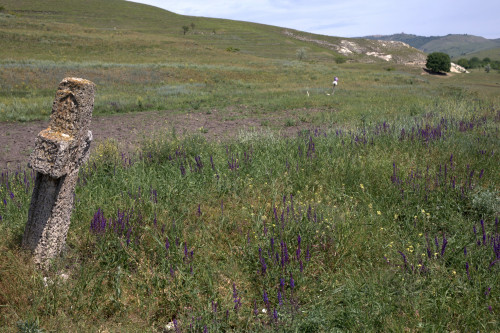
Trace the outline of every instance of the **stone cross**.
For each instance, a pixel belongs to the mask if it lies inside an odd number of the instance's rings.
[[[60,82],[53,104],[49,127],[39,133],[35,143],[35,150],[31,153],[28,165],[36,172],[36,178],[22,243],[23,247],[32,251],[35,263],[42,268],[47,268],[51,259],[55,258],[65,246],[73,206],[74,192],[80,165],[88,158],[90,145],[92,138],[92,133],[89,129],[94,103],[94,95],[95,85],[90,81],[78,78],[65,78]]]

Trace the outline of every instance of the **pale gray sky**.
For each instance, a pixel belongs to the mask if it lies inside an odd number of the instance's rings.
[[[402,0],[249,0],[135,0],[133,1],[162,8],[178,14],[229,19],[261,23],[326,35],[346,37],[354,37],[378,34],[384,35],[404,32],[423,36],[455,34],[469,34],[492,38],[500,38],[500,0],[416,0],[410,1]]]

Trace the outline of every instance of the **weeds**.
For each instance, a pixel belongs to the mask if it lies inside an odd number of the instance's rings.
[[[285,139],[270,135],[247,135],[228,143],[209,143],[198,137],[179,138],[173,133],[145,142],[140,154],[129,156],[119,153],[113,143],[103,144],[81,170],[67,256],[55,261],[53,280],[62,272],[70,277],[67,281],[25,290],[27,299],[36,295],[46,303],[30,302],[30,311],[40,318],[39,328],[51,329],[60,325],[53,314],[61,313],[75,321],[75,329],[90,316],[118,319],[141,313],[135,327],[152,327],[158,330],[173,322],[179,331],[218,330],[266,331],[295,329],[314,330],[344,329],[357,330],[447,327],[451,330],[461,327],[494,330],[499,327],[494,315],[498,312],[498,211],[495,203],[498,197],[496,140],[498,123],[494,113],[483,112],[480,118],[475,115],[455,117],[425,116],[420,119],[364,124],[359,128],[302,131],[294,138]],[[22,232],[32,181],[30,174],[20,170],[2,176],[1,232],[7,237],[7,251],[11,251]],[[13,312],[25,313],[17,302],[3,294],[10,307],[2,309],[2,318],[8,321]],[[113,326],[105,318],[93,325]],[[34,281],[43,278],[33,272]]]

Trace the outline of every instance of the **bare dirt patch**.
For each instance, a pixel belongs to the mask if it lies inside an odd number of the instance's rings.
[[[283,135],[292,135],[301,130],[311,128],[312,124],[300,122],[298,115],[306,112],[310,114],[325,111],[312,109],[279,111],[271,114],[254,114],[243,106],[237,106],[223,112],[214,109],[208,113],[197,113],[177,114],[171,111],[153,111],[105,116],[94,116],[91,124],[91,128],[94,137],[93,148],[100,142],[110,139],[116,140],[123,152],[133,153],[140,147],[140,143],[146,138],[169,131],[175,130],[178,135],[188,135],[197,133],[203,136],[208,140],[220,141],[236,137],[242,131],[256,131],[271,130],[276,131]],[[49,122],[48,120],[26,123],[0,123],[0,170],[22,168],[26,166],[36,138],[39,132],[47,127]],[[285,124],[288,120],[293,120],[295,125]]]

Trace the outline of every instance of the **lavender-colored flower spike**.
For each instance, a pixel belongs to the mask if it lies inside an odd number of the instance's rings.
[[[441,256],[443,256],[447,245],[447,241],[448,242],[444,234],[443,235],[443,241],[441,251]]]
[[[407,265],[407,259],[404,253],[400,251],[398,251],[402,257],[404,262],[404,266],[406,269]]]
[[[482,230],[483,246],[486,242],[486,234],[484,225],[484,221],[482,218],[480,222],[481,224]]]
[[[267,307],[269,305],[269,301],[267,293],[264,288],[263,293],[263,300]]]

